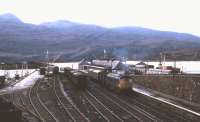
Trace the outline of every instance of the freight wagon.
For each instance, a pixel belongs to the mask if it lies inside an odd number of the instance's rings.
[[[95,82],[99,83],[107,87],[108,88],[117,92],[130,91],[132,87],[132,81],[131,77],[127,76],[129,75],[122,74],[118,72],[110,72],[110,73],[106,71],[102,70],[99,70],[89,69],[86,75],[92,80]]]
[[[92,81],[97,82],[115,91],[119,92],[126,91],[130,91],[132,86],[132,81],[131,77],[130,77],[124,72],[128,72],[128,67],[119,60],[113,59],[95,59],[97,60],[92,60],[91,63],[83,62],[82,61],[79,65],[79,69],[84,70],[88,72],[84,75],[87,75]]]
[[[5,76],[0,76],[0,87],[3,87],[5,83]]]
[[[75,86],[80,89],[84,89],[87,88],[88,82],[88,78],[85,74],[84,71],[76,70],[74,70],[70,68],[65,68],[64,71],[64,73],[67,77],[70,82]]]
[[[40,75],[51,76],[54,74],[58,74],[59,72],[59,68],[56,66],[49,66],[47,67],[40,67]]]

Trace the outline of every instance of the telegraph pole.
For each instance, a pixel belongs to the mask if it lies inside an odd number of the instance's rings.
[[[47,71],[48,83],[49,81],[49,55],[48,48],[46,53],[47,59]]]
[[[106,57],[106,50],[104,48],[104,60]]]

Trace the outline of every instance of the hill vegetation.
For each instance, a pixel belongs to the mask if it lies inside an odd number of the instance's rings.
[[[0,16],[0,62],[25,61],[23,60],[32,61],[36,60],[40,61],[45,60],[46,51],[48,48],[51,59],[56,58],[60,61],[65,61],[80,60],[83,58],[88,58],[103,57],[103,50],[106,49],[107,51],[107,55],[120,58],[124,56],[130,60],[155,60],[159,59],[160,52],[165,52],[167,55],[167,59],[172,60],[176,57],[176,60],[200,60],[200,38],[196,36],[190,34],[171,32],[160,31],[137,27],[129,27],[107,28],[102,27],[94,25],[88,25],[71,22],[63,20],[52,22],[43,23],[39,25],[28,24],[23,22],[15,16],[10,14],[5,14]]]

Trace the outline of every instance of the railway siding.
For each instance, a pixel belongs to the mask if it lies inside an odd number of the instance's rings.
[[[94,92],[88,92],[93,95],[100,101],[110,109],[118,116],[123,120],[126,121],[135,121],[139,122],[138,121],[142,122],[142,121],[138,116],[134,115],[135,114],[131,112],[125,108],[120,104],[110,99],[109,99],[101,94],[98,93],[93,91]]]
[[[78,109],[76,105],[66,93],[64,89],[63,85],[60,81],[60,79],[57,79],[57,82],[54,83],[56,83],[55,86],[57,87],[56,90],[57,94],[61,95],[60,97],[63,102],[63,104],[72,109],[68,109],[71,114],[71,117],[76,121],[80,121],[84,122],[83,121],[87,122],[91,121],[79,110],[79,107]]]
[[[41,119],[43,120],[41,121],[56,122],[54,121],[58,122],[57,118],[52,114],[53,113],[49,111],[49,110],[40,98],[40,97],[38,93],[38,91],[40,84],[41,81],[39,79],[34,86],[29,90],[31,90],[30,93],[30,98],[32,98],[30,99],[32,102],[32,104],[35,110],[39,114]],[[32,99],[34,96],[36,96],[36,97],[33,101]]]
[[[116,103],[120,105],[132,113],[136,114],[133,116],[137,116],[137,117],[141,119],[139,120],[145,121],[152,122],[163,121],[161,120],[155,116],[149,113],[134,105],[134,106],[131,105],[125,101],[118,97],[114,94],[112,94],[106,91],[101,89],[102,90],[100,91],[101,90],[100,89],[96,89],[96,91],[104,96],[109,99],[116,102]],[[104,91],[104,93],[101,92],[102,91]]]

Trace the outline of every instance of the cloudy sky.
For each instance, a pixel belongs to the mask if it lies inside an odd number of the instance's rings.
[[[200,1],[198,0],[0,0],[0,14],[9,13],[14,14],[25,22],[37,24],[48,21],[53,21],[61,19],[88,24],[95,24],[107,27],[126,26],[139,26],[149,28],[169,31],[173,31],[191,33],[200,36]]]

